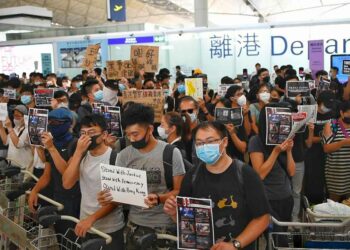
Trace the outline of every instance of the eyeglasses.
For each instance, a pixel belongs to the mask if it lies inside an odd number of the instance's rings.
[[[217,144],[215,143],[220,142],[223,140],[221,139],[211,139],[209,140],[205,141],[207,142],[197,141],[195,142],[195,146],[199,147],[202,146],[206,145],[207,144]]]
[[[185,110],[181,110],[181,114],[183,114],[187,113],[192,114],[194,111],[194,109],[189,109]]]

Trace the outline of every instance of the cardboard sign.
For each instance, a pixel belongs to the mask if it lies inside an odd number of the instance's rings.
[[[103,115],[107,124],[107,129],[108,133],[113,135],[119,138],[123,137],[123,132],[121,124],[121,118],[120,109],[119,107],[111,106],[101,106],[101,112]]]
[[[342,73],[345,74],[350,75],[350,61],[348,60],[344,60],[343,63],[342,69]]]
[[[86,49],[85,57],[84,58],[81,67],[87,69],[93,69],[96,62],[99,50],[101,48],[100,44],[95,44],[97,45],[89,45]]]
[[[317,104],[313,105],[298,105],[298,112],[306,112],[308,117],[310,117],[309,122],[315,124],[317,120],[317,108],[318,108]]]
[[[131,51],[130,58],[135,66],[135,70],[138,71],[142,69],[146,72],[156,72],[158,71],[159,51],[159,47],[157,46],[144,46],[134,45],[132,46],[131,47]]]
[[[0,121],[4,122],[8,116],[8,112],[7,103],[0,103]]]
[[[201,78],[186,78],[185,81],[185,91],[186,95],[191,96],[196,100],[200,99],[199,98],[203,99],[203,79]]]
[[[223,97],[225,96],[228,89],[232,86],[234,85],[232,84],[222,84],[224,85],[219,85],[218,90],[218,92],[217,92],[219,96]]]
[[[221,122],[225,124],[232,124],[235,126],[241,126],[243,122],[243,113],[242,108],[216,108],[215,111],[215,120]]]
[[[46,89],[34,89],[34,97],[36,106],[41,107],[50,107],[51,105],[51,100],[54,96],[54,89],[52,88],[48,88]]]
[[[123,102],[126,103],[130,101],[136,102],[137,103],[141,103],[145,105],[150,106],[154,109],[155,115],[155,122],[161,123],[161,118],[163,114],[164,103],[165,101],[163,90],[159,89],[160,90],[125,90],[123,93]]]
[[[177,202],[177,225],[178,245],[178,249],[210,249],[215,242],[214,237],[214,228],[212,206],[212,201],[209,199],[201,199],[185,197],[178,197],[176,198]]]
[[[11,99],[15,100],[16,98],[16,89],[3,88],[4,92],[3,96],[5,97],[9,97],[7,98]]]
[[[36,109],[30,108],[29,112],[28,127],[28,132],[29,136],[30,144],[36,146],[43,146],[42,142],[41,141],[41,135],[42,133],[47,131],[48,117],[48,110],[46,109]]]
[[[130,78],[134,78],[135,72],[135,67],[130,59],[125,61],[117,60],[119,61],[108,61],[106,62],[107,74],[107,79],[112,80],[118,80],[122,78],[123,77],[130,79]]]
[[[278,108],[266,107],[266,145],[277,145],[283,143],[288,137],[291,131],[292,127],[292,117],[290,109],[286,108]]]
[[[291,98],[301,95],[301,97],[307,97],[311,95],[311,91],[310,89],[309,82],[307,81],[290,81],[286,82],[286,97]]]
[[[110,190],[113,198],[113,201],[122,203],[132,205],[148,208],[144,201],[144,200],[148,195],[147,178],[146,171],[120,167],[112,165],[100,164],[101,190]]]

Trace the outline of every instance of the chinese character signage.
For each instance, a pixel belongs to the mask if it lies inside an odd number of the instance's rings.
[[[132,61],[136,66],[136,70],[144,69],[145,72],[157,72],[158,70],[159,51],[159,47],[155,46],[131,46],[131,51],[130,58]]]
[[[49,53],[41,53],[42,72],[45,77],[48,74],[52,73],[52,65],[51,54]]]
[[[129,79],[134,77],[135,71],[134,72],[135,67],[131,60],[127,60],[123,61],[122,60],[119,60],[115,61],[108,61],[106,62],[107,72],[107,79],[112,80],[120,79],[123,77],[127,78]]]
[[[100,49],[100,44],[95,44],[97,45],[89,45],[86,50],[84,59],[83,60],[81,67],[84,68],[89,69],[93,69],[97,58],[98,53]]]
[[[126,20],[126,1],[124,0],[107,0],[107,10],[108,20],[118,21],[119,22],[125,22]]]
[[[324,69],[324,45],[323,40],[314,40],[312,41],[308,41],[309,57],[309,67],[310,67],[314,80],[316,77],[316,72]]]

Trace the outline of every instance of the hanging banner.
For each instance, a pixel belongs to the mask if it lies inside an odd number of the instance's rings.
[[[121,22],[125,22],[126,20],[126,1],[124,0],[107,0],[107,12],[108,20],[113,21]]]
[[[44,76],[48,75],[48,74],[52,73],[52,65],[51,54],[49,53],[41,53],[42,72]]]
[[[316,72],[324,69],[324,44],[323,40],[311,40],[309,41],[308,42],[308,47],[309,63],[309,67],[312,73],[313,78],[315,79],[316,77]]]

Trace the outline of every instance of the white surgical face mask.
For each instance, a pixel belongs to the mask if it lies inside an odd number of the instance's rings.
[[[159,125],[157,129],[159,136],[163,139],[167,139],[168,138],[169,134],[167,134],[164,128],[160,126]]]
[[[259,94],[259,99],[266,104],[267,103],[269,102],[270,98],[270,93],[264,92]]]
[[[192,114],[188,114],[190,118],[192,123],[194,123],[197,119],[197,115],[194,111]]]
[[[237,100],[237,104],[242,107],[242,106],[246,105],[247,100],[245,95],[240,96]]]
[[[115,106],[118,102],[118,100],[117,91],[114,91],[106,87],[104,87],[103,90],[103,99],[102,99],[103,101],[108,103],[113,106]]]
[[[22,123],[22,120],[20,120],[14,119],[13,122],[14,120],[15,127],[20,127]]]

